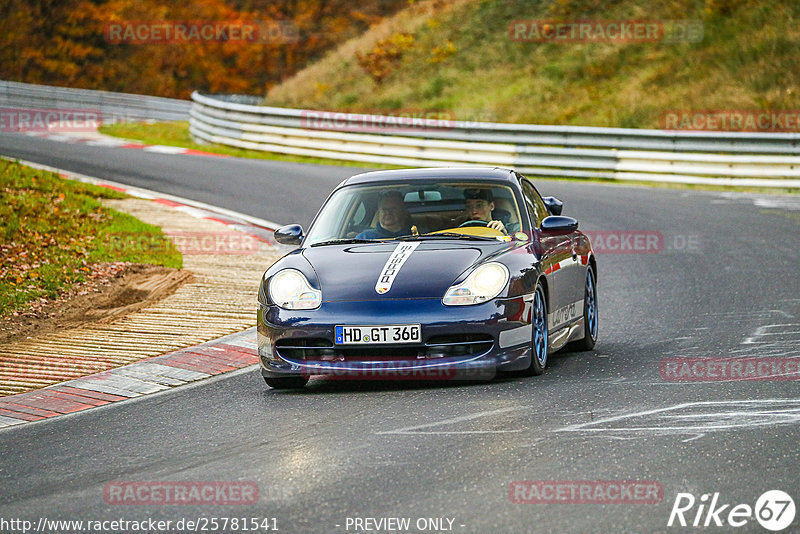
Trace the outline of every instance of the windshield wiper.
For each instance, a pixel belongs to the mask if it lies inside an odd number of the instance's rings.
[[[385,241],[385,239],[370,239],[348,238],[340,238],[336,239],[333,239],[311,244],[310,247],[330,245],[335,244],[343,244],[366,243],[376,243]]]
[[[455,232],[441,232],[437,233],[431,233],[416,235],[407,235],[394,238],[394,240],[406,240],[411,241],[415,240],[438,239],[463,239],[468,240],[495,241],[494,237],[470,235],[471,234],[463,234]]]

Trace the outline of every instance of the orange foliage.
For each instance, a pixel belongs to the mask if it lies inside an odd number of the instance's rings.
[[[159,0],[4,0],[0,10],[0,79],[185,98],[194,90],[209,92],[263,94],[268,87],[291,75],[333,46],[364,31],[367,27],[407,4],[407,0],[374,0],[357,4],[347,0],[193,0],[189,2],[163,2]],[[108,26],[113,23],[145,22],[158,24],[167,21],[176,24],[184,22],[229,22],[236,21],[262,23],[262,29],[276,31],[260,42],[232,38],[153,43],[115,42],[108,38]]]
[[[363,54],[356,51],[356,59],[361,67],[376,83],[380,83],[393,72],[405,52],[412,48],[414,43],[414,35],[406,33],[397,33],[377,43],[372,51]]]

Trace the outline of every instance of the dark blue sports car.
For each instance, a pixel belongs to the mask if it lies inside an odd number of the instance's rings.
[[[313,374],[349,378],[471,379],[492,377],[499,370],[528,375],[540,375],[547,365],[548,355],[569,343],[577,350],[592,350],[598,334],[597,267],[589,239],[579,231],[576,219],[561,216],[562,203],[554,197],[541,197],[531,181],[511,169],[448,168],[377,171],[352,176],[336,187],[318,213],[307,233],[298,225],[287,225],[274,232],[279,243],[300,246],[269,267],[260,284],[258,314],[258,343],[263,377],[272,388],[302,388]]]

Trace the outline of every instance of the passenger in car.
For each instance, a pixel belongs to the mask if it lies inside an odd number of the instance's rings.
[[[404,201],[404,197],[400,191],[392,190],[382,194],[380,198],[378,210],[378,220],[375,228],[370,228],[356,235],[356,239],[377,239],[398,237],[399,236],[412,234],[410,216]]]

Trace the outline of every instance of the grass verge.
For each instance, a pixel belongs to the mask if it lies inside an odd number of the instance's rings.
[[[3,222],[0,228],[0,315],[4,315],[38,298],[55,298],[73,285],[85,281],[93,263],[120,262],[145,263],[181,269],[183,256],[172,246],[149,250],[145,247],[121,246],[111,238],[117,236],[137,236],[163,243],[170,243],[158,227],[143,222],[129,215],[103,206],[99,200],[106,198],[125,198],[124,194],[110,189],[64,179],[54,173],[31,168],[15,162],[0,160],[0,218]]]

